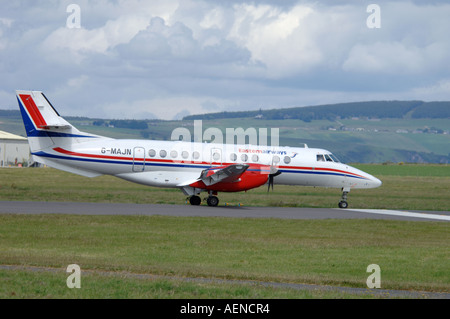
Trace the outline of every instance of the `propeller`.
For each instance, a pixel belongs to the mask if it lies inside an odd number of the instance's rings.
[[[273,192],[274,182],[274,177],[280,175],[281,173],[281,171],[277,170],[273,173],[269,174],[268,183],[268,191],[269,193],[271,187],[272,189]]]

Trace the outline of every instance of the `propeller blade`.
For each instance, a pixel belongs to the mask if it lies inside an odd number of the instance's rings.
[[[270,175],[273,175],[274,177],[280,175],[281,173],[279,170],[275,173]]]
[[[281,172],[277,170],[275,173],[269,174],[268,185],[268,193],[270,190],[271,187],[273,192],[274,184],[274,177],[280,175],[281,173]]]

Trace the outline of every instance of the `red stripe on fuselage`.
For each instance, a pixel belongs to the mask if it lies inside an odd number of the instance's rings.
[[[82,157],[90,158],[105,159],[131,161],[148,161],[149,163],[153,162],[166,163],[173,163],[177,164],[182,163],[189,164],[208,165],[212,165],[208,162],[180,161],[168,159],[159,159],[124,157],[104,155],[89,154],[83,153],[74,152],[70,151],[58,147],[53,149],[56,151],[68,155]],[[279,166],[278,168],[282,169],[299,170],[312,171],[323,172],[323,171],[348,175],[362,178],[367,179],[364,176],[354,173],[346,171],[329,168],[308,167],[286,166]],[[218,169],[237,163],[221,163],[219,167],[213,167]],[[211,163],[214,165],[219,165],[219,163]],[[247,163],[251,165],[253,164]],[[251,169],[252,167],[248,168]]]
[[[106,159],[125,160],[133,160],[133,158],[131,157],[121,157],[115,156],[101,155],[89,154],[74,152],[63,149],[59,147],[53,149],[56,151],[67,155],[75,156],[91,158]]]
[[[316,171],[320,172],[322,171],[333,172],[337,173],[350,175],[366,179],[367,178],[363,176],[358,174],[346,171],[335,169],[330,168],[310,167],[295,167],[283,166],[279,166],[279,168],[284,169],[294,169],[299,170]]]
[[[29,95],[22,94],[20,97],[22,101],[33,121],[37,128],[43,128],[48,125],[47,124],[45,120],[42,116],[38,108],[34,102],[33,98]]]

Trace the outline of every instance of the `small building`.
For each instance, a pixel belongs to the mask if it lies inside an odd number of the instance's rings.
[[[17,166],[23,165],[24,166],[28,166],[30,163],[30,151],[28,142],[27,138],[26,138],[6,132],[0,130],[0,167]]]

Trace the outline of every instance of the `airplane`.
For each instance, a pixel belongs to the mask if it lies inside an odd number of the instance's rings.
[[[148,140],[128,139],[114,139],[80,131],[64,119],[41,91],[16,90],[16,95],[23,120],[33,160],[57,169],[88,177],[111,175],[128,181],[151,186],[180,189],[189,199],[190,205],[200,205],[202,201],[200,193],[207,192],[206,204],[210,206],[218,206],[219,200],[217,196],[218,192],[235,192],[246,191],[267,184],[269,190],[275,184],[338,188],[342,189],[342,196],[338,206],[343,209],[348,207],[347,196],[351,189],[365,189],[379,187],[382,183],[379,179],[367,173],[341,162],[330,152],[323,149],[303,147],[249,145]]]

